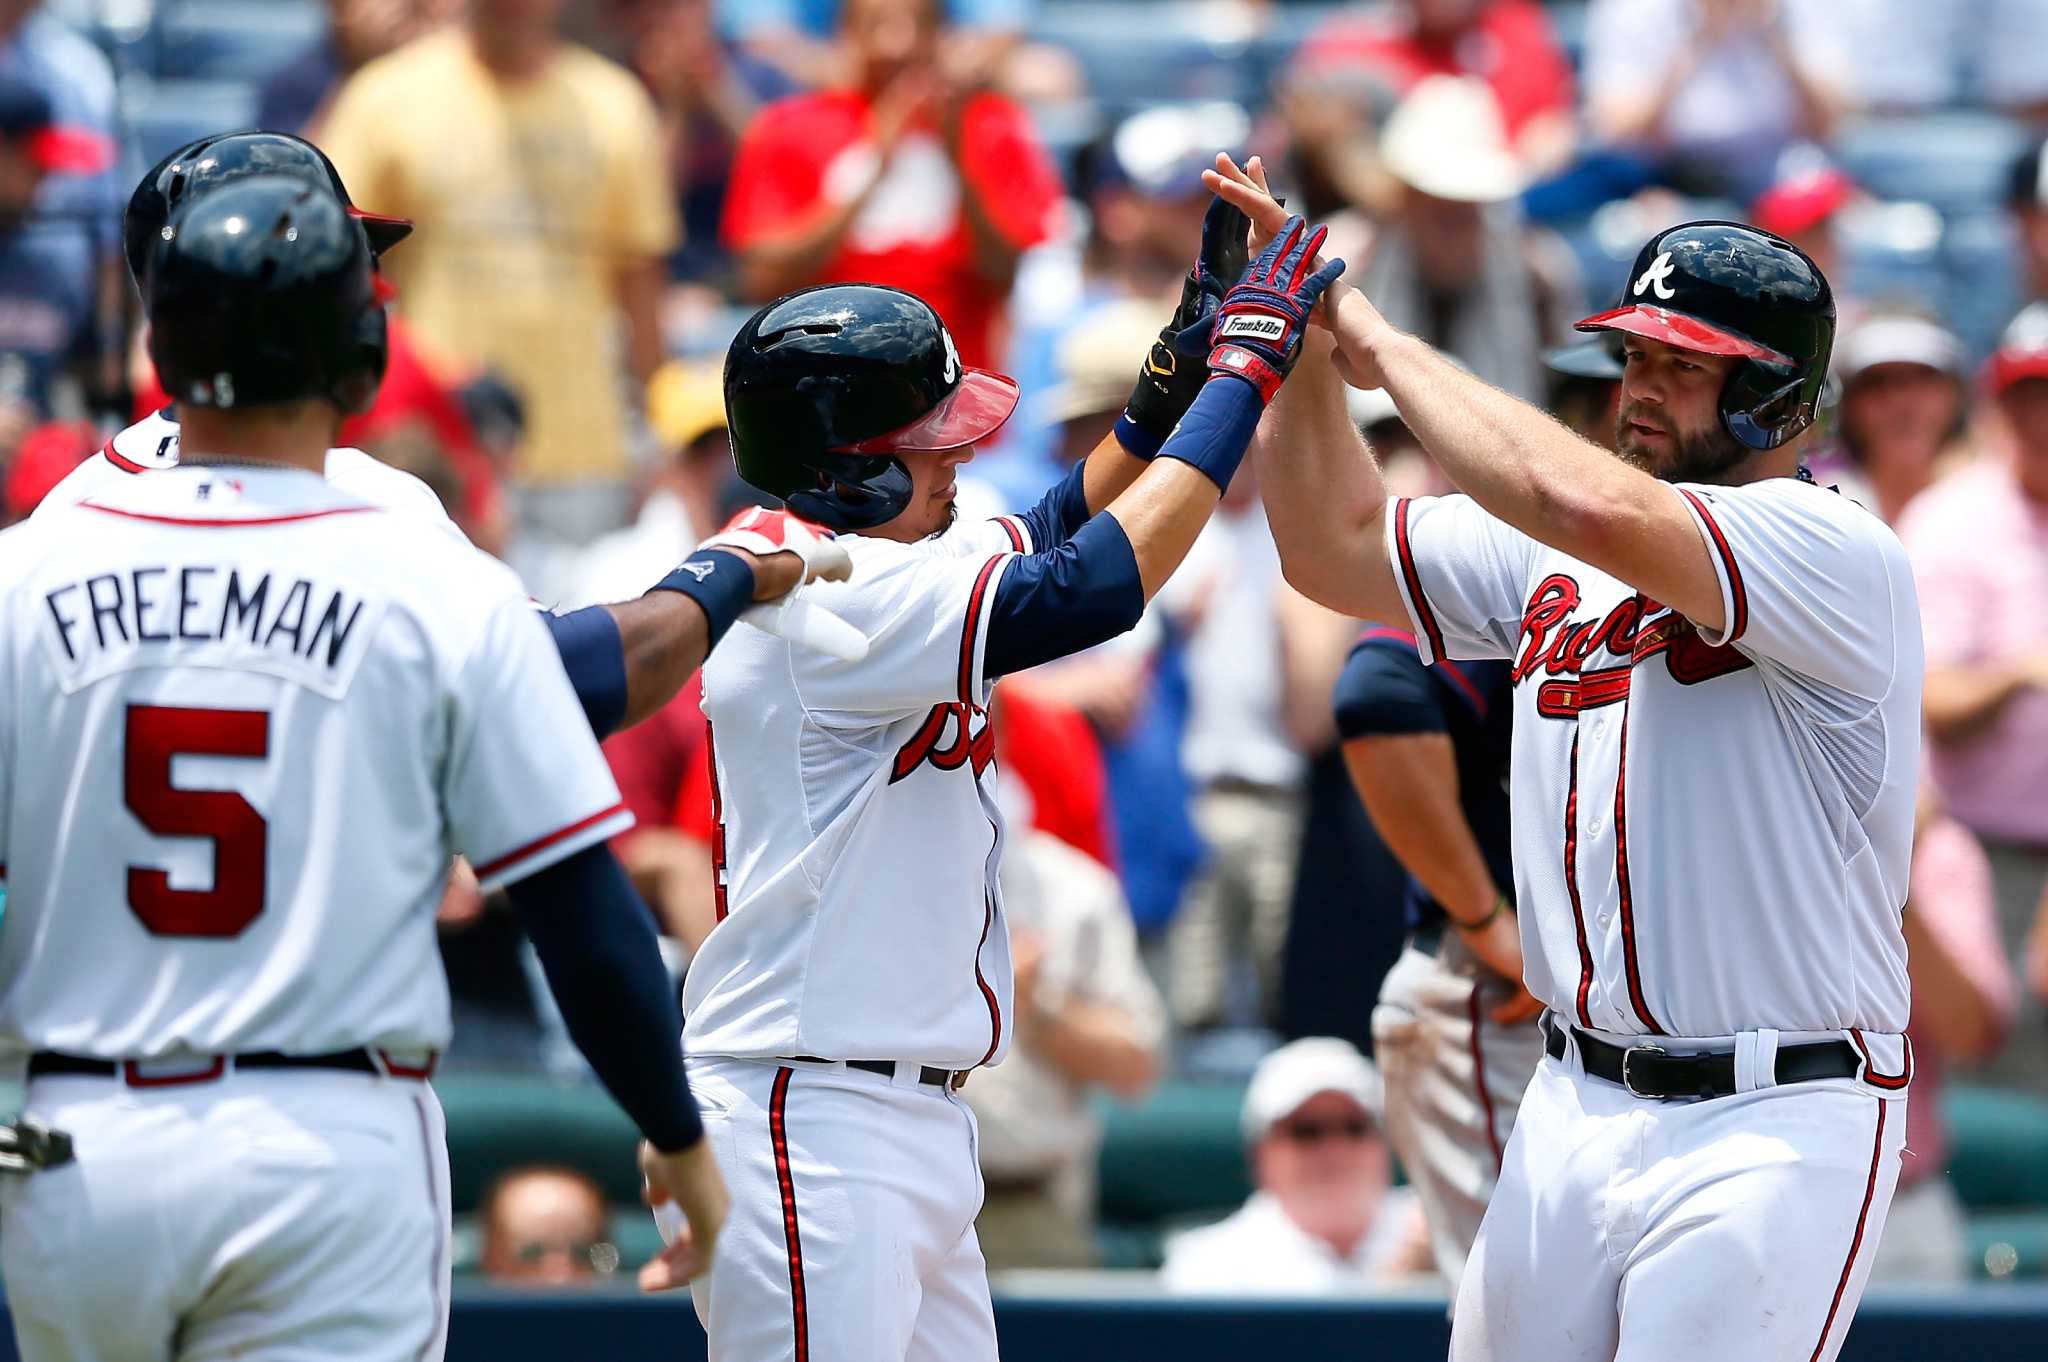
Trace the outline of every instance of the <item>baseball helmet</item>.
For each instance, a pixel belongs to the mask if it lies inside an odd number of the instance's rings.
[[[131,274],[139,289],[143,284],[150,251],[172,214],[192,194],[253,174],[289,175],[332,193],[348,214],[363,223],[373,255],[379,256],[410,234],[413,225],[408,220],[365,212],[355,207],[339,174],[327,156],[311,143],[293,135],[266,131],[246,131],[203,137],[171,153],[145,174],[130,197],[123,223],[124,249]]]
[[[147,261],[151,358],[172,401],[210,408],[237,409],[309,398],[326,399],[350,415],[368,409],[382,380],[387,356],[386,318],[376,290],[371,250],[364,231],[327,190],[291,175],[252,176],[193,199],[172,214]]]
[[[768,304],[748,319],[730,346],[724,370],[724,397],[735,464],[742,480],[780,499],[796,514],[838,530],[867,530],[891,520],[908,506],[913,480],[898,453],[958,448],[988,438],[1007,421],[1018,401],[1018,385],[1008,377],[961,364],[953,339],[933,307],[910,293],[878,284],[840,284],[803,289]]]
[[[1577,329],[1622,331],[1693,351],[1741,358],[1719,397],[1722,424],[1741,444],[1760,451],[1780,446],[1813,424],[1825,382],[1837,320],[1831,288],[1814,261],[1790,242],[1745,224],[1703,220],[1673,227],[1652,238],[1640,251],[1617,307],[1577,322]]]

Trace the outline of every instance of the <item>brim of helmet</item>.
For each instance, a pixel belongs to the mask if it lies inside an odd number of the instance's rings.
[[[965,367],[958,387],[929,412],[904,428],[842,448],[844,453],[867,454],[940,451],[972,445],[990,437],[1006,423],[1018,405],[1020,390],[1014,379],[987,370]]]
[[[1777,365],[1794,365],[1793,358],[1730,330],[1724,329],[1693,316],[1646,304],[1635,304],[1586,317],[1574,325],[1577,331],[1617,330],[1694,352],[1746,358]]]
[[[380,255],[409,236],[415,225],[408,219],[373,213],[352,206],[347,210],[351,216],[360,222],[369,241],[373,254]]]

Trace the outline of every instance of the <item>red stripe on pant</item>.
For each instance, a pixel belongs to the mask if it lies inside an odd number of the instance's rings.
[[[1879,1099],[1878,1113],[1871,1166],[1857,1223],[1820,1337],[1809,1361],[1816,1362],[1823,1356],[1860,1248],[1863,1241],[1883,1155],[1883,1139],[1889,1102]]]
[[[808,1362],[808,1321],[799,1222],[786,1139],[785,1108],[792,1069],[780,1066],[773,1083],[769,1112],[769,1121],[788,1256],[793,1320],[794,1362]]]
[[[1486,1079],[1481,1038],[1482,1019],[1479,986],[1475,983],[1468,999],[1468,1010],[1470,1021],[1470,1051],[1474,1066],[1476,1096],[1484,1114],[1487,1139],[1494,1158],[1497,1175],[1502,1166],[1502,1148],[1498,1135],[1494,1108]]]

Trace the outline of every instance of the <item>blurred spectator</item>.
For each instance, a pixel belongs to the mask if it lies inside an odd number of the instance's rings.
[[[1903,921],[1908,949],[1913,1004],[1908,1032],[1914,1063],[1912,1098],[1906,1114],[1909,1157],[1903,1161],[1897,1188],[1871,1272],[1873,1281],[1961,1284],[1966,1272],[1965,1212],[1946,1173],[1951,1143],[1941,1100],[1947,1067],[1981,1061],[2001,1044],[2017,1001],[2014,975],[1999,938],[1990,864],[1969,830],[1940,812],[1929,792],[1923,789]]]
[[[2025,283],[2030,298],[2037,300],[2048,299],[2048,138],[2036,142],[2018,157],[2011,168],[2009,178],[2008,201],[2016,226]]]
[[[256,126],[268,130],[298,132],[315,127],[341,84],[364,64],[393,50],[451,17],[460,4],[444,0],[328,0],[329,24],[327,33],[314,45],[265,80],[258,89]]]
[[[1842,210],[1862,197],[1855,183],[1814,148],[1794,148],[1779,159],[1777,177],[1751,207],[1751,221],[1758,227],[1787,239],[1807,253],[1831,281],[1844,279],[1836,227]],[[1855,313],[1837,287],[1838,325],[1848,325]]]
[[[1615,444],[1623,365],[1619,347],[1611,333],[1546,350],[1541,357],[1546,377],[1546,407],[1564,424],[1585,439],[1612,450]]]
[[[1157,1079],[1164,1028],[1163,1007],[1139,960],[1129,909],[1113,873],[1043,830],[1022,830],[1006,849],[1000,875],[1015,967],[1016,1039],[1009,1057],[961,1090],[979,1121],[979,1157],[986,1189],[976,1228],[991,1270],[1091,1266],[1095,1260],[1092,1237],[1096,1205],[1096,1163],[1103,1123],[1087,1100],[1098,1087],[1124,1101],[1138,1101]]]
[[[998,766],[1017,779],[1013,793],[1019,804],[1028,804],[1014,825],[1044,831],[1112,871],[1117,865],[1107,799],[1107,784],[1100,744],[1082,711],[1036,683],[1036,670],[1011,680],[991,705],[990,720],[994,730]]]
[[[1927,669],[1924,702],[1935,779],[1947,809],[1981,838],[1992,861],[2002,938],[2009,958],[2019,959],[2048,875],[2048,689],[2048,511],[2048,304],[2035,304],[2013,321],[1988,366],[1988,385],[2003,421],[2009,457],[1986,457],[1927,489],[1909,506],[1901,526],[1921,602]],[[2048,1069],[2048,1026],[2037,1002],[2022,1007],[2012,1041],[1987,1069],[1992,1075],[2037,1086]]]
[[[612,847],[656,917],[661,934],[681,943],[691,954],[715,925],[712,804],[707,723],[701,709],[701,682],[694,676],[675,697],[647,719],[607,738],[601,745],[625,803],[635,816],[635,826],[612,841]]]
[[[846,0],[714,0],[714,9],[721,31],[750,54],[771,63],[797,84],[816,88],[845,83],[858,58],[833,41],[846,7]],[[1015,49],[1036,8],[1037,0],[932,0],[948,22],[939,58],[949,77],[969,85],[983,84],[997,74],[997,66]]]
[[[12,449],[5,461],[4,504],[0,504],[0,529],[27,518],[50,492],[83,461],[99,449],[100,441],[96,428],[88,422],[46,424],[24,433],[0,430],[0,449]]]
[[[564,0],[472,0],[467,23],[429,34],[361,69],[338,95],[321,139],[359,200],[420,223],[413,239],[387,262],[402,314],[422,343],[462,363],[497,368],[518,387],[530,421],[519,515],[527,527],[574,543],[623,522],[628,507],[626,413],[620,400],[622,368],[640,391],[662,358],[658,319],[665,257],[676,245],[677,229],[653,107],[630,73],[558,37],[556,25]]]
[[[2034,924],[2029,937],[2025,959],[2025,967],[2027,982],[2035,997],[2042,1002],[2048,1002],[2048,887],[2044,887],[2044,892],[2036,913]]]
[[[1837,485],[1846,494],[1896,525],[1911,500],[1933,483],[1964,429],[1966,402],[1963,343],[1938,322],[1911,312],[1886,311],[1869,314],[1843,331],[1834,350],[1833,367],[1840,394],[1833,422],[1834,442],[1816,453],[1810,462],[1815,479],[1824,485]]]
[[[2048,65],[2040,57],[2048,48],[2048,7],[2039,0],[1983,0],[1982,9],[1971,17],[1976,38],[1972,45],[1972,81],[1968,92],[1972,100],[2039,122],[2048,116]]]
[[[1229,1295],[1314,1295],[1356,1291],[1430,1270],[1419,1205],[1411,1189],[1390,1189],[1390,1155],[1376,1124],[1383,1096],[1378,1072],[1352,1045],[1340,1040],[1312,1037],[1283,1046],[1261,1061],[1247,1089],[1242,1120],[1256,1191],[1240,1210],[1217,1224],[1184,1233],[1168,1241],[1161,1282],[1171,1292]]]
[[[1779,151],[1796,140],[1826,141],[1848,90],[1849,60],[1837,0],[1592,0],[1586,19],[1585,74],[1592,131],[1606,142],[1636,148],[1656,158],[1672,181],[1694,192],[1729,195],[1746,202],[1766,186]]]
[[[1392,323],[1450,352],[1487,382],[1531,401],[1541,398],[1543,383],[1538,355],[1547,341],[1565,339],[1579,312],[1575,271],[1554,238],[1525,229],[1515,200],[1526,182],[1523,167],[1507,143],[1495,105],[1478,81],[1434,76],[1420,83],[1389,119],[1379,145],[1385,169],[1401,188],[1392,218],[1375,238],[1359,284]]]
[[[1299,50],[1289,103],[1324,103],[1349,85],[1362,82],[1382,108],[1408,95],[1417,84],[1432,76],[1472,76],[1486,83],[1495,100],[1507,134],[1523,163],[1541,174],[1564,165],[1574,141],[1575,95],[1571,68],[1547,11],[1534,0],[1398,0],[1373,12],[1340,11],[1313,31]]]
[[[648,422],[665,457],[653,469],[633,524],[598,538],[577,556],[570,579],[571,585],[559,604],[567,609],[637,597],[676,565],[697,543],[724,522],[718,511],[722,489],[733,474],[725,421],[721,367],[714,362],[669,362],[661,366],[650,385],[647,401]]]
[[[2039,57],[2048,47],[2048,6],[2037,0],[1950,0],[1945,4],[1920,0],[1859,0],[1831,7],[1833,20],[1842,28],[1852,60],[1854,102],[1860,108],[1882,113],[1906,114],[1937,110],[1948,104],[1971,104],[2036,119],[2048,112],[2048,66]]]
[[[1241,471],[1182,564],[1155,599],[1186,629],[1190,708],[1182,749],[1183,766],[1195,791],[1192,812],[1210,855],[1186,891],[1169,931],[1170,1003],[1176,1024],[1192,1030],[1236,1023],[1268,1024],[1277,1016],[1279,976],[1302,827],[1305,762],[1288,721],[1279,603],[1283,590],[1278,558],[1250,468]],[[1235,1004],[1241,964],[1248,962],[1255,996],[1250,1016]]]
[[[480,1265],[483,1274],[494,1283],[539,1287],[584,1284],[616,1270],[619,1258],[617,1248],[606,1240],[608,1209],[600,1186],[584,1172],[564,1167],[523,1167],[501,1174],[486,1191],[481,1206],[483,1244]]]
[[[96,307],[102,265],[91,236],[78,230],[77,224],[48,220],[38,210],[39,192],[48,177],[92,176],[113,163],[113,144],[91,128],[59,125],[49,95],[19,72],[0,65],[0,424],[16,424],[57,414],[82,414],[83,394],[94,378]]]
[[[993,364],[999,355],[999,318],[1023,251],[1051,234],[1061,203],[1059,179],[1023,108],[999,94],[955,84],[941,68],[939,0],[848,0],[840,23],[856,67],[850,86],[780,100],[763,111],[742,142],[726,206],[723,234],[740,259],[742,283],[750,296],[765,299],[808,284],[870,280],[907,289],[930,302],[952,330],[965,364]]]

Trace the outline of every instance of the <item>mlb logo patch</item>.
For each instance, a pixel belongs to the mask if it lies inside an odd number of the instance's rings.
[[[1285,318],[1268,314],[1240,314],[1224,317],[1219,338],[1245,338],[1275,342],[1284,340],[1289,329]]]

